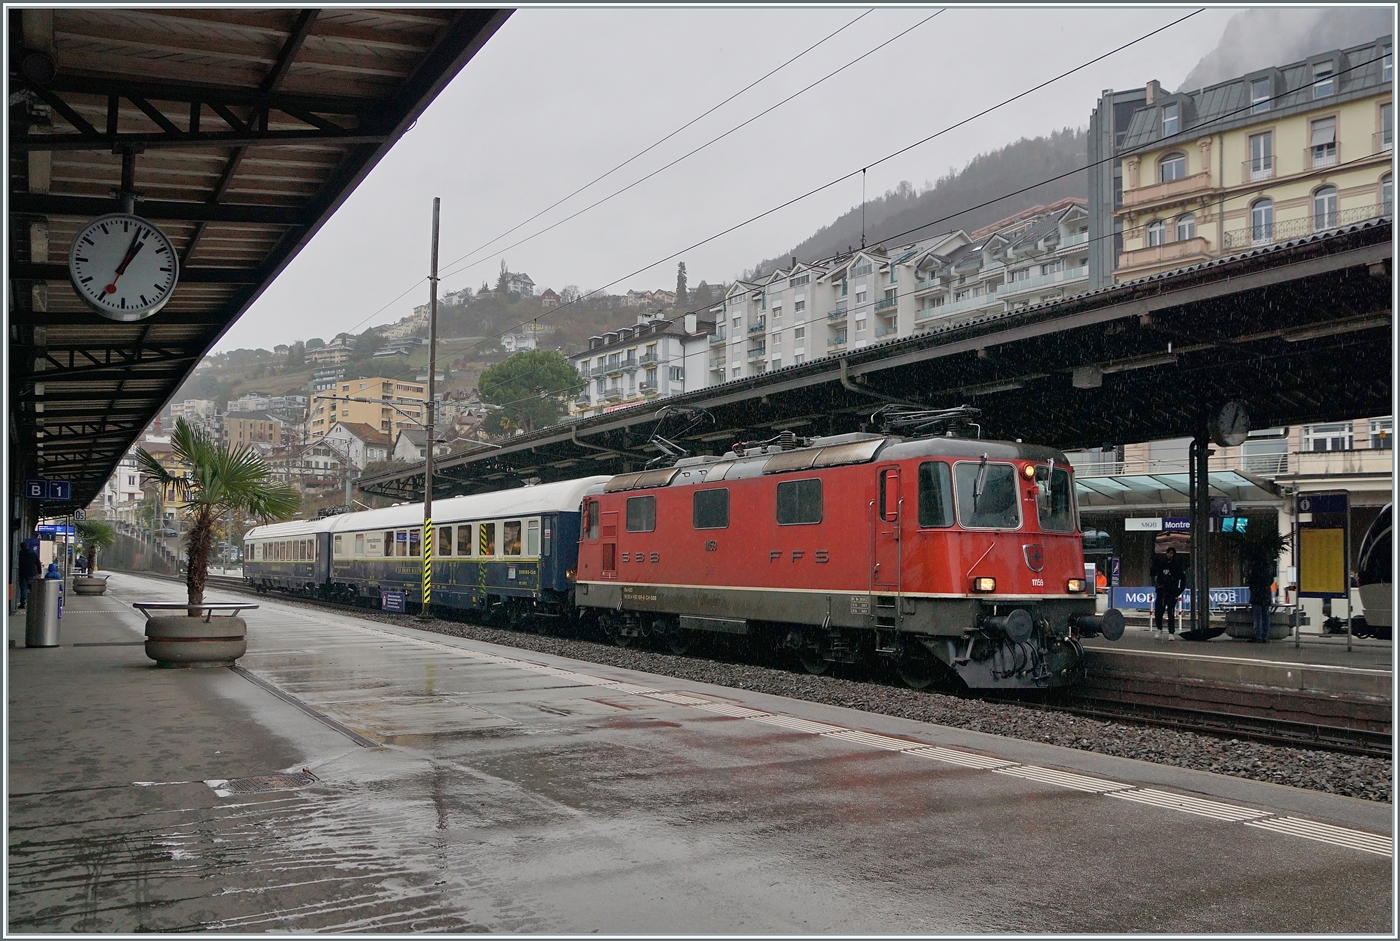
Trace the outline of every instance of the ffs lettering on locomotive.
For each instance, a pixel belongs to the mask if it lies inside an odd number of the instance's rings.
[[[772,635],[815,674],[862,656],[888,659],[915,688],[952,675],[972,689],[1039,688],[1072,684],[1082,673],[1084,635],[1122,636],[1123,618],[1115,609],[1096,615],[1093,586],[1086,583],[1071,468],[1063,453],[1043,446],[950,437],[910,438],[862,433],[803,441],[791,437],[713,457],[682,458],[672,466],[617,476],[584,497],[576,602],[593,613],[618,643],[655,632],[680,650],[693,630]]]

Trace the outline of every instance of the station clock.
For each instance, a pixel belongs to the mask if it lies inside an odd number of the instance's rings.
[[[69,271],[73,286],[79,297],[99,314],[109,319],[124,322],[138,321],[154,315],[169,301],[178,282],[179,268],[177,256],[170,241],[157,226],[133,214],[117,213],[98,217],[79,230],[73,240],[69,255]]]

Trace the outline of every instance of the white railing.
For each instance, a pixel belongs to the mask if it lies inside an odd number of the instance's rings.
[[[1007,294],[1015,294],[1033,290],[1050,285],[1083,279],[1087,278],[1087,265],[1032,277],[1019,281],[1006,283],[1000,288],[1000,293]]]
[[[1075,233],[1068,236],[1062,241],[1059,247],[1061,249],[1069,248],[1087,242],[1089,237],[1087,232]]]

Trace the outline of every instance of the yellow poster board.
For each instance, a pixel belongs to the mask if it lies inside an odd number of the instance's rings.
[[[1345,537],[1345,530],[1341,528],[1302,528],[1299,533],[1299,594],[1330,595],[1344,597],[1347,593],[1347,571]]]

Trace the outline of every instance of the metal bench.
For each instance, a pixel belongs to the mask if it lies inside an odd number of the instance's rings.
[[[242,603],[238,602],[193,604],[176,602],[137,602],[132,605],[139,610],[149,619],[155,614],[178,611],[188,611],[192,609],[204,613],[204,622],[209,622],[217,612],[219,616],[232,617],[244,610],[258,609],[259,605],[255,603]]]

